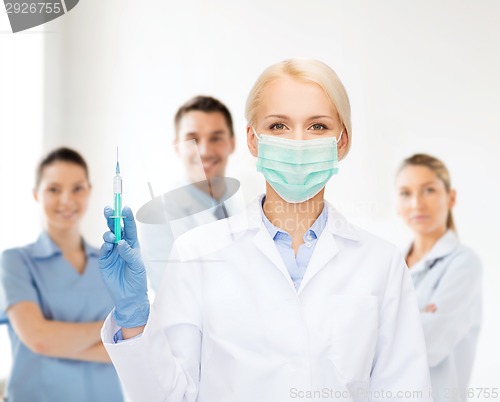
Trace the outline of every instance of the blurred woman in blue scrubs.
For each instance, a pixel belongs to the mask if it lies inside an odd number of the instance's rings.
[[[122,401],[123,397],[118,378],[100,339],[100,328],[113,303],[102,281],[97,262],[98,250],[86,243],[80,234],[79,224],[86,210],[91,190],[86,162],[77,152],[67,148],[59,148],[48,154],[38,166],[34,198],[40,205],[43,213],[45,228],[35,243],[4,251],[1,257],[1,281],[5,294],[4,307],[7,311],[13,358],[13,367],[8,381],[6,398],[10,402],[55,402]]]
[[[397,187],[399,194],[398,211],[413,233],[413,240],[406,252],[405,257],[415,286],[425,337],[435,402],[448,401],[458,402],[467,400],[467,389],[473,364],[477,340],[481,322],[481,310],[482,288],[481,284],[482,268],[481,263],[474,252],[460,243],[457,236],[451,209],[455,206],[456,192],[451,187],[449,172],[444,164],[436,158],[425,154],[417,154],[403,161],[397,176]]]

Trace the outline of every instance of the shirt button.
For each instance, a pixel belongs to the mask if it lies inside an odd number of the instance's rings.
[[[305,245],[308,249],[309,248],[312,246],[311,242],[306,242]]]
[[[311,235],[307,235],[306,239],[309,241],[313,240],[312,239],[312,236]]]

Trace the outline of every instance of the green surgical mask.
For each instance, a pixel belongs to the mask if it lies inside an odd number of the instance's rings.
[[[338,157],[337,144],[343,134],[342,130],[338,140],[334,137],[330,137],[308,140],[293,140],[275,136],[261,134],[260,138],[252,127],[254,134],[258,139],[258,148],[257,171],[262,172],[266,180],[283,199],[290,203],[300,203],[310,199],[320,192],[332,175],[338,173]]]

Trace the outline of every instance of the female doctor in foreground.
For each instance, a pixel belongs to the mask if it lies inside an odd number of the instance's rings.
[[[456,234],[451,210],[455,203],[456,192],[451,188],[448,170],[440,160],[426,154],[416,154],[404,161],[397,175],[397,186],[399,194],[398,209],[400,214],[413,233],[414,238],[405,256],[415,286],[424,332],[430,369],[434,401],[449,401],[458,402],[467,400],[467,389],[474,359],[476,345],[481,322],[481,264],[475,253],[460,243]]]
[[[419,313],[411,280],[401,255],[394,246],[352,225],[323,198],[325,184],[338,170],[337,162],[346,156],[351,142],[350,106],[346,92],[334,71],[320,61],[293,59],[270,66],[258,79],[249,95],[246,108],[248,149],[257,159],[257,168],[266,178],[266,193],[256,198],[244,213],[194,229],[177,239],[158,294],[150,311],[147,293],[145,269],[140,254],[132,212],[124,207],[124,240],[115,245],[113,232],[106,232],[100,256],[101,273],[115,299],[116,308],[103,325],[102,338],[131,401],[270,402],[306,400],[365,401],[391,401],[396,400],[431,401],[429,373]],[[108,217],[114,212],[107,207],[105,215],[111,228],[113,223]]]

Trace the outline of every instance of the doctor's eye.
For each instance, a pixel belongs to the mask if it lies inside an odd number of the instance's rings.
[[[49,193],[55,194],[59,192],[59,189],[56,187],[48,187],[47,190]]]
[[[425,193],[430,194],[435,192],[435,189],[432,187],[428,187],[424,189]]]
[[[317,123],[316,123],[311,126],[311,129],[316,130],[326,130],[329,128],[323,124]]]
[[[272,130],[281,131],[286,129],[287,127],[282,123],[275,123],[268,127]]]
[[[408,191],[403,190],[399,192],[399,195],[402,197],[408,197],[410,196],[410,192]]]

